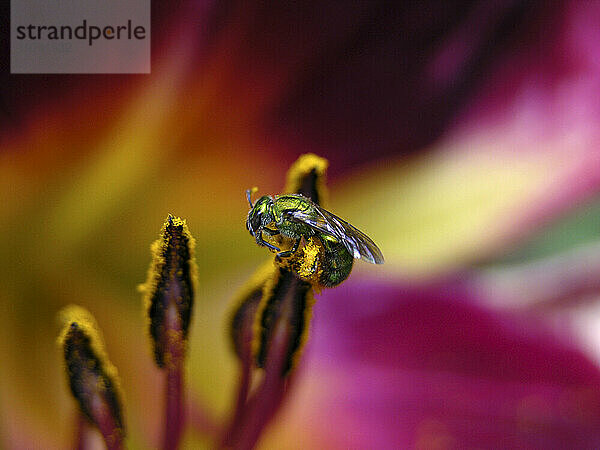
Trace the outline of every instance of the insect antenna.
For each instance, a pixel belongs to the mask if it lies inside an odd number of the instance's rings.
[[[259,189],[256,187],[252,187],[254,188],[248,189],[246,191],[246,195],[251,209],[253,206],[253,205],[251,201],[251,195]]]

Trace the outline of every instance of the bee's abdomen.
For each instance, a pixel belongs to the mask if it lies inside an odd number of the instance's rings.
[[[322,285],[326,287],[333,287],[338,285],[348,277],[352,269],[354,260],[353,256],[349,253],[344,244],[337,240],[329,238],[322,238],[321,241],[324,247],[324,251],[321,259],[322,269],[319,280]]]

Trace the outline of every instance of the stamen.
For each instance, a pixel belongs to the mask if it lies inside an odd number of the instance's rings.
[[[153,260],[148,273],[147,282],[139,288],[144,294],[144,303],[149,319],[149,328],[154,350],[155,361],[158,367],[166,371],[165,376],[165,426],[163,445],[164,449],[178,449],[184,425],[183,404],[183,387],[184,363],[187,339],[193,305],[196,280],[196,267],[194,257],[194,240],[190,233],[184,220],[169,215],[161,231],[161,236],[152,246]]]
[[[169,350],[168,345],[171,340],[168,334],[181,333],[178,338],[184,346],[187,338],[191,318],[196,280],[196,267],[194,259],[194,252],[195,242],[188,229],[186,222],[179,218],[169,215],[162,229],[160,238],[152,244],[151,249],[153,257],[146,283],[138,287],[144,295],[144,306],[149,319],[149,331],[153,343],[155,360],[159,367],[164,368],[167,361],[174,362],[174,354],[168,355]],[[167,313],[171,306],[178,317],[177,330],[169,329],[167,322]]]
[[[269,349],[273,342],[276,330],[283,326],[286,330],[287,344],[285,351],[284,361],[280,370],[281,374],[285,375],[295,366],[302,348],[306,340],[314,298],[310,284],[297,278],[293,273],[286,269],[280,268],[277,274],[267,282],[263,290],[262,299],[257,315],[254,334],[258,338],[254,341],[257,366],[263,368],[267,366],[266,358],[269,353]]]
[[[286,267],[285,258],[276,258],[260,268],[246,285],[243,296],[237,300],[231,324],[231,333],[235,351],[242,363],[242,372],[237,404],[231,424],[224,436],[222,446],[229,448],[253,448],[265,427],[281,405],[291,373],[298,363],[303,346],[307,339],[312,307],[314,302],[313,284],[306,280],[319,279],[319,250],[317,242],[312,242],[298,251],[293,267]],[[327,161],[312,154],[301,155],[288,172],[285,192],[299,193],[319,204],[326,196],[324,181]],[[247,359],[250,341],[256,365],[264,369],[265,373],[262,383],[248,400],[248,385],[251,375],[251,363]],[[251,318],[254,323],[251,334],[248,327]],[[303,273],[304,280],[297,277],[296,272]]]
[[[323,205],[326,203],[328,195],[325,185],[325,179],[328,162],[327,160],[311,153],[307,153],[300,156],[288,171],[284,191],[288,193],[296,193],[301,194],[308,198],[317,204]]]
[[[71,305],[61,310],[60,317],[64,327],[57,341],[64,353],[67,375],[71,391],[78,403],[82,414],[99,429],[109,449],[121,449],[125,433],[122,413],[120,385],[116,368],[111,364],[106,355],[103,340],[94,318],[87,310],[78,306]]]

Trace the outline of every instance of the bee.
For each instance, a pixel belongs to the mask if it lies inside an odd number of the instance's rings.
[[[260,197],[253,205],[251,199],[252,190],[247,190],[246,195],[250,206],[246,226],[258,245],[267,247],[277,253],[277,258],[289,258],[298,252],[302,238],[313,245],[315,240],[321,245],[318,260],[313,261],[314,265],[320,264],[319,283],[324,286],[331,287],[338,285],[348,277],[351,271],[354,259],[362,259],[373,264],[384,264],[384,258],[380,249],[367,235],[350,224],[314,203],[309,199],[300,194],[290,194]],[[282,235],[293,240],[293,245],[290,250],[282,251],[276,246],[264,240],[263,233],[272,236]]]

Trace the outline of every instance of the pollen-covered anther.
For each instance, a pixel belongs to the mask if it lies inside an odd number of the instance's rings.
[[[151,245],[152,259],[146,282],[140,288],[144,295],[144,306],[149,322],[149,329],[155,361],[158,367],[162,369],[166,377],[165,428],[163,439],[163,449],[178,449],[184,426],[183,402],[184,384],[184,360],[196,285],[196,267],[194,257],[195,242],[189,231],[185,220],[169,215],[161,230],[159,239]]]
[[[328,165],[328,160],[311,153],[307,153],[300,156],[290,168],[287,173],[285,192],[302,194],[317,204],[323,205],[326,201],[327,194],[325,184],[325,176]]]
[[[62,310],[60,316],[63,323],[63,328],[58,340],[59,345],[63,353],[68,380],[71,391],[78,403],[81,411],[90,422],[97,426],[104,438],[109,448],[118,448],[124,436],[124,429],[121,400],[121,396],[117,371],[107,358],[102,337],[93,317],[88,311],[80,307],[72,305]]]
[[[314,299],[312,285],[302,280],[285,268],[279,268],[274,277],[267,281],[263,289],[262,298],[255,320],[254,331],[254,350],[257,366],[268,368],[270,359],[274,358],[280,361],[274,369],[286,376],[296,365],[307,338]],[[282,338],[286,342],[280,342]]]
[[[178,359],[183,357],[190,323],[196,280],[196,268],[194,260],[194,250],[195,242],[189,231],[185,220],[169,215],[162,228],[159,239],[152,244],[151,248],[153,257],[146,283],[139,288],[144,294],[144,303],[150,323],[149,328],[152,341],[155,360],[158,366],[162,368]]]
[[[260,266],[253,275],[240,290],[235,297],[229,318],[230,336],[233,349],[237,357],[245,364],[251,364],[252,345],[255,319],[265,283],[275,275],[278,269],[270,259]]]

